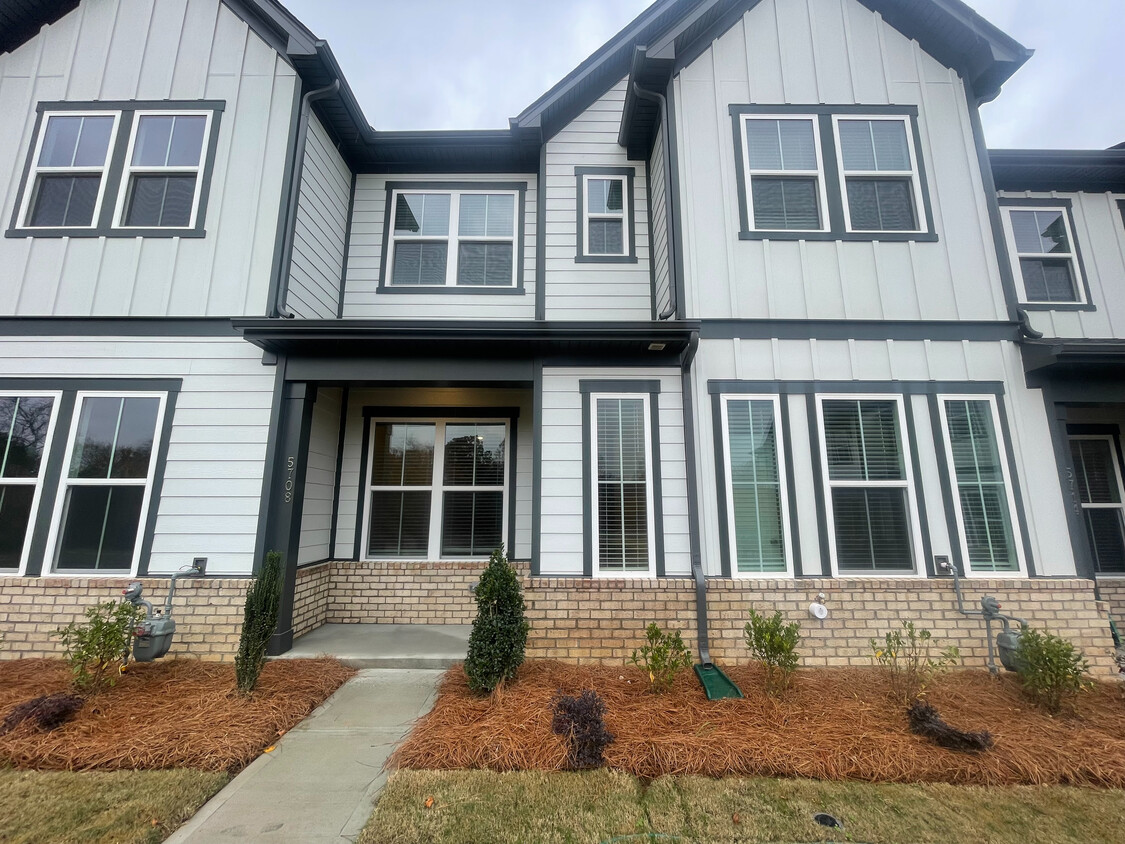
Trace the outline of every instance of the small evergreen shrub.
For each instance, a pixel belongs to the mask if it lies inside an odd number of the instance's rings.
[[[647,644],[633,651],[630,661],[645,671],[648,675],[650,683],[650,691],[657,694],[663,693],[670,689],[678,672],[691,667],[692,663],[691,656],[678,630],[665,634],[654,621],[646,629]]]
[[[751,609],[749,622],[745,625],[744,632],[746,643],[754,658],[764,664],[767,695],[777,695],[785,691],[799,662],[799,655],[796,649],[800,639],[798,622],[785,623],[779,610],[768,618]]]
[[[239,646],[235,659],[237,689],[246,696],[255,688],[265,662],[267,648],[277,624],[282,583],[282,554],[272,551],[267,553],[263,567],[248,589],[245,597],[244,618],[240,636]]]
[[[940,746],[957,751],[978,752],[990,749],[993,745],[993,739],[988,731],[975,732],[963,731],[948,725],[940,716],[934,707],[923,700],[916,700],[909,706],[908,717],[911,731],[929,739]]]
[[[525,617],[523,598],[517,574],[500,547],[494,551],[475,591],[477,610],[469,640],[467,656],[464,666],[470,689],[477,693],[490,693],[505,680],[513,679],[523,660],[529,625]]]
[[[598,768],[605,764],[604,750],[616,737],[606,729],[604,719],[606,708],[604,701],[592,690],[586,690],[577,696],[557,695],[552,702],[552,733],[568,738],[569,743],[568,766],[570,770],[582,770]]]
[[[73,622],[55,631],[54,635],[60,638],[64,651],[64,657],[70,666],[75,687],[94,694],[115,683],[121,667],[125,663],[136,625],[143,617],[143,609],[126,602],[107,601],[85,609],[85,622]]]
[[[40,731],[52,731],[68,721],[83,707],[84,699],[77,695],[66,693],[56,693],[37,697],[14,707],[0,724],[0,735],[6,734],[26,721],[31,721]]]
[[[917,627],[912,621],[903,620],[901,631],[895,630],[886,633],[882,644],[875,639],[870,640],[873,661],[888,671],[893,695],[905,703],[909,703],[924,696],[927,688],[938,675],[960,661],[960,651],[954,646],[950,646],[933,656],[932,634],[929,630]]]
[[[1071,704],[1076,695],[1093,684],[1084,677],[1088,671],[1088,663],[1071,642],[1055,635],[1024,626],[1021,633],[1016,654],[1016,663],[1025,692],[1039,705],[1052,714],[1058,713],[1065,704]]]

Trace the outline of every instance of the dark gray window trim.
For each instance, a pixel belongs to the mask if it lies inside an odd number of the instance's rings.
[[[186,317],[131,317],[113,318],[91,317],[0,317],[0,336],[93,336],[102,337],[125,336],[196,337],[238,337],[241,333],[234,328],[229,317]]]
[[[1110,437],[1115,454],[1116,461],[1123,478],[1125,478],[1125,452],[1122,448],[1120,426],[1112,423],[1066,423],[1065,432],[1068,445],[1071,437],[1076,436],[1089,435]],[[1121,573],[1101,573],[1096,571],[1096,562],[1090,546],[1091,556],[1091,565],[1095,567],[1095,576],[1121,578]],[[1085,533],[1087,544],[1089,544],[1088,533]]]
[[[226,104],[224,100],[156,100],[130,101],[63,102],[39,102],[30,141],[9,227],[4,236],[10,238],[58,238],[62,237],[85,238],[103,237],[122,238],[205,238],[206,214],[222,117]],[[210,132],[199,177],[202,181],[195,226],[191,228],[165,228],[143,229],[113,227],[112,220],[125,167],[125,158],[136,112],[149,110],[212,111]],[[112,111],[121,113],[109,163],[104,172],[104,198],[97,225],[89,228],[38,228],[20,227],[18,218],[33,167],[33,157],[42,126],[44,113],[64,111]]]
[[[518,456],[516,452],[516,434],[520,412],[520,407],[440,406],[363,406],[362,411],[363,424],[355,532],[352,560],[362,561],[362,524],[367,505],[367,471],[372,420],[376,418],[405,419],[452,419],[476,417],[503,419],[509,423],[509,453],[511,457],[508,473],[509,502],[506,534],[509,541],[508,555],[513,556],[511,549],[515,541],[515,506]],[[385,555],[387,559],[397,559],[390,555]],[[415,559],[413,556],[401,559]]]
[[[1093,301],[1088,277],[1079,242],[1072,200],[1068,198],[1046,198],[1040,199],[1021,197],[998,197],[998,205],[1002,208],[1037,207],[1052,207],[1065,209],[1070,229],[1074,237],[1074,252],[1086,299],[1086,303],[1039,303],[1019,302],[1019,308],[1030,311],[1096,311],[1097,308]],[[1013,275],[1016,271],[1019,254],[1010,257],[1010,263]]]
[[[582,405],[583,435],[582,439],[583,527],[583,577],[594,577],[593,533],[594,505],[592,496],[593,462],[592,452],[594,437],[591,395],[601,393],[626,393],[647,394],[649,399],[653,512],[653,545],[655,560],[655,576],[660,579],[666,576],[664,552],[663,502],[660,463],[659,416],[660,381],[652,380],[611,380],[581,379],[579,385]],[[645,577],[622,572],[620,577]]]
[[[637,263],[635,219],[635,192],[634,185],[635,167],[608,167],[576,166],[574,170],[576,183],[576,216],[575,220],[576,244],[576,253],[575,262],[580,263]],[[609,176],[626,177],[626,218],[629,229],[628,253],[624,255],[590,255],[585,253],[584,207],[586,202],[583,182],[585,176]]]
[[[759,339],[882,340],[1017,341],[1020,337],[1019,322],[956,320],[917,321],[875,320],[819,320],[705,319],[700,322],[700,339]]]
[[[939,239],[935,230],[930,193],[922,150],[917,106],[881,105],[784,105],[736,104],[728,106],[732,123],[740,223],[739,240],[750,240],[935,242]],[[743,164],[741,122],[743,116],[754,114],[789,114],[817,117],[817,130],[820,136],[829,230],[821,232],[810,232],[779,230],[754,230],[750,228],[746,188],[746,176]],[[842,202],[843,184],[836,157],[836,148],[832,123],[833,115],[861,115],[907,116],[912,132],[920,187],[924,206],[920,211],[922,232],[847,231]]]
[[[182,379],[132,379],[22,378],[0,378],[0,390],[43,390],[56,391],[62,394],[56,413],[54,437],[47,457],[38,511],[32,514],[31,543],[25,576],[34,577],[42,574],[47,542],[67,457],[68,434],[73,422],[77,393],[83,391],[118,392],[157,392],[166,394],[164,417],[156,444],[155,467],[145,524],[138,527],[141,547],[137,576],[147,575],[149,560],[167,460],[167,455],[177,400],[182,386]],[[73,574],[77,578],[128,576],[128,571],[108,570],[104,572]]]
[[[380,259],[379,281],[376,290],[376,294],[406,294],[421,295],[444,294],[467,295],[521,295],[525,293],[524,272],[525,208],[527,188],[527,181],[503,182],[481,181],[413,181],[408,182],[388,181],[384,184],[385,200],[383,235]],[[516,253],[516,274],[511,287],[421,285],[417,286],[395,286],[387,283],[387,263],[393,220],[392,200],[394,191],[428,190],[434,191],[482,190],[518,191],[515,243]],[[451,231],[449,236],[452,240],[455,236]]]

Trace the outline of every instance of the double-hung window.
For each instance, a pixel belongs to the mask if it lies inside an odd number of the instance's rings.
[[[40,498],[47,454],[50,448],[59,397],[58,393],[21,392],[0,394],[0,573],[17,573],[22,571],[26,563],[32,529]]]
[[[507,480],[509,422],[500,420],[390,420],[372,421],[365,554],[367,559],[405,558],[419,560],[486,557],[505,541],[505,516],[509,492]]]
[[[204,144],[209,132],[210,112],[188,113],[138,112],[135,117],[127,155],[126,174],[122,179],[118,203],[119,213],[117,224],[124,227],[163,228],[190,228],[194,226],[201,186],[200,172],[203,161]]]
[[[593,499],[596,503],[596,521],[593,538],[597,573],[604,575],[655,575],[654,529],[649,396],[641,394],[592,394],[591,398],[595,429],[594,465],[591,481]]]
[[[581,262],[636,262],[633,196],[634,168],[600,167],[576,167],[577,217],[577,260]]]
[[[904,411],[900,396],[817,397],[822,433],[822,469],[827,480],[829,541],[834,572],[838,574],[915,574],[918,551],[916,506],[909,457],[903,437]]]
[[[827,205],[820,140],[815,116],[777,116],[756,114],[744,116],[741,124],[744,160],[743,165],[749,184],[747,198],[750,227],[755,230],[825,231],[827,227]]]
[[[951,468],[957,498],[956,515],[962,554],[969,573],[1019,572],[1022,568],[1022,553],[1014,527],[1016,521],[1012,485],[1004,455],[997,408],[993,397],[944,396],[939,398],[940,415],[945,436],[947,465]]]
[[[1076,473],[1082,511],[1094,559],[1095,569],[1099,574],[1125,575],[1125,499],[1117,445],[1112,435],[1070,435],[1070,449]]]
[[[842,187],[842,196],[848,231],[863,232],[919,231],[922,205],[922,193],[912,136],[906,116],[885,117],[879,116],[847,117],[835,115],[833,119]]]
[[[32,159],[33,164],[19,217],[28,228],[88,228],[96,224],[105,193],[110,152],[116,135],[119,117],[116,112],[66,113],[44,113],[39,135]]]
[[[391,189],[390,204],[392,218],[388,244],[390,251],[388,281],[385,287],[411,289],[428,288],[474,290],[516,288],[519,276],[517,264],[520,207],[522,203],[519,190],[495,188],[483,185],[479,189],[437,190]]]
[[[727,523],[730,527],[731,567],[738,576],[792,574],[789,549],[789,518],[786,486],[780,458],[782,451],[780,406],[778,396],[740,396],[724,396],[722,405],[723,425],[726,435]]]
[[[1085,288],[1081,275],[1069,210],[1067,206],[1050,206],[1006,205],[1002,207],[1008,244],[1021,294],[1020,301],[1029,304],[1047,305],[1058,304],[1086,304]]]

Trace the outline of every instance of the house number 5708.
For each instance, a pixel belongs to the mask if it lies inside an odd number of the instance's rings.
[[[294,486],[294,476],[296,461],[294,456],[287,457],[287,471],[284,486],[284,503],[292,503]]]

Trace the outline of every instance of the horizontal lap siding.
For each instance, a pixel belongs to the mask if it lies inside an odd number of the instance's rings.
[[[303,504],[298,564],[305,564],[328,559],[331,555],[330,540],[339,433],[342,389],[336,388],[321,388],[317,394],[312,416]]]
[[[649,165],[651,202],[653,279],[655,294],[655,311],[658,317],[671,303],[671,274],[669,266],[669,238],[667,215],[664,144],[663,127],[658,128]]]
[[[8,282],[0,287],[0,313],[22,315],[173,316],[261,314],[266,307],[296,84],[295,72],[220,0],[106,0],[85,3],[12,53],[0,56],[0,181],[0,219],[7,228],[18,198],[19,182],[33,136],[36,107],[40,101],[147,100],[224,100],[213,177],[210,185],[204,238],[0,238],[0,264],[7,268]]]
[[[28,378],[29,389],[41,378],[91,379],[91,388],[97,388],[96,379],[151,378],[182,379],[170,440],[149,565],[150,573],[171,573],[190,563],[193,556],[208,556],[208,573],[242,575],[252,571],[265,457],[269,435],[275,368],[262,366],[260,351],[238,339],[188,338],[51,338],[0,338],[0,370],[4,377]],[[53,507],[55,491],[45,489],[42,506]],[[55,436],[67,436],[69,431],[58,428]]]

